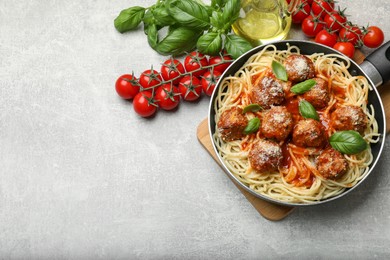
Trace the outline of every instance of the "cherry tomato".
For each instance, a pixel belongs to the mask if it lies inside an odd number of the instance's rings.
[[[310,15],[304,19],[301,26],[302,30],[307,37],[315,37],[319,31],[320,32],[323,28],[324,26],[323,23],[317,18],[319,17],[314,17]]]
[[[145,88],[150,88],[158,84],[162,81],[161,75],[155,70],[151,70],[149,69],[142,72],[142,74],[140,76],[139,82],[142,87]]]
[[[359,44],[359,42],[362,38],[362,31],[356,26],[345,26],[340,30],[339,35],[340,39],[344,41],[348,41],[352,43],[355,46]]]
[[[367,33],[364,34],[363,39],[363,44],[366,46],[370,48],[376,48],[380,46],[383,43],[384,39],[384,34],[382,30],[379,27],[375,26],[371,26],[367,28]]]
[[[348,57],[352,59],[354,56],[355,50],[355,46],[350,42],[338,42],[332,47],[336,50],[342,53]]]
[[[203,76],[201,80],[202,88],[204,93],[206,93],[206,95],[211,96],[219,79],[222,74],[221,72],[217,71],[207,71]]]
[[[315,0],[317,1],[313,1],[312,6],[311,4],[312,13],[316,16],[324,17],[327,13],[327,12],[331,12],[334,10],[335,4],[333,0]]]
[[[155,99],[159,106],[160,107],[165,110],[171,110],[175,108],[179,105],[180,99],[180,94],[176,86],[169,84],[163,84],[157,88],[155,95]]]
[[[221,64],[214,67],[214,71],[218,71],[222,73],[225,71],[232,62],[233,61],[232,57],[228,55],[224,55],[223,58],[223,60],[221,56],[218,56],[210,57],[209,61],[209,65]],[[220,64],[222,61],[226,62],[227,61],[231,61],[226,63]]]
[[[298,4],[297,5],[292,14],[292,22],[298,24],[302,22],[310,13],[310,6],[307,2],[306,0],[299,0]]]
[[[181,96],[184,100],[189,101],[194,101],[200,98],[200,97],[202,90],[202,86],[200,81],[197,77],[188,75],[182,78],[179,84],[179,91],[181,94]]]
[[[208,69],[204,69],[202,70],[201,68],[206,66],[210,64],[209,63],[208,60],[206,56],[198,52],[194,51],[195,52],[192,52],[186,56],[184,62],[184,66],[187,72],[191,72],[197,70],[199,70],[191,74],[196,77],[203,75],[207,70]]]
[[[177,85],[180,81],[180,75],[185,73],[185,70],[183,65],[179,60],[171,58],[168,60],[167,60],[162,64],[161,69],[161,75],[163,79],[167,81],[172,79],[176,78],[178,78],[173,81],[173,84]]]
[[[313,2],[313,0],[306,0],[307,3],[311,6]]]
[[[115,84],[116,91],[121,98],[126,99],[133,99],[135,96],[139,91],[140,88],[137,80],[133,75],[125,74],[118,78]]]
[[[336,11],[335,11],[330,14],[326,14],[324,18],[324,22],[325,22],[327,28],[328,28],[332,31],[339,31],[347,21],[347,18],[342,14]]]
[[[134,98],[133,103],[133,107],[136,113],[143,117],[147,117],[151,116],[156,113],[157,109],[157,105],[154,102],[154,101],[152,97],[152,93],[148,91],[142,91],[137,94]]]
[[[337,35],[334,33],[327,31],[329,30],[323,29],[315,36],[315,42],[323,44],[327,46],[332,47],[336,44],[337,40]]]

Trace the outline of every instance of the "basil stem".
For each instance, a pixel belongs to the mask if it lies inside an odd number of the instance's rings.
[[[114,25],[117,30],[121,33],[132,30],[138,27],[138,26],[141,22],[143,19],[145,12],[146,9],[142,7],[136,6],[129,8],[121,11],[119,15],[114,21]]]
[[[260,119],[256,117],[254,118],[252,118],[248,123],[248,124],[244,130],[243,133],[247,135],[248,134],[254,133],[255,132],[259,129],[260,125]]]
[[[309,79],[305,81],[304,81],[293,86],[290,90],[292,92],[296,94],[302,94],[308,91],[314,86],[316,85],[316,81],[313,79]]]
[[[311,118],[315,120],[319,121],[319,117],[317,112],[312,104],[305,100],[301,100],[299,103],[299,111],[301,115],[305,118]]]
[[[359,153],[367,149],[368,145],[366,141],[363,138],[357,131],[351,130],[347,130],[345,131],[340,131],[335,133],[330,137],[329,141],[331,146],[335,149],[344,154],[346,154],[350,155]]]
[[[262,108],[260,105],[256,104],[250,104],[245,107],[244,108],[242,113],[245,114],[243,113],[252,112],[257,112],[263,109]]]
[[[283,81],[287,81],[288,79],[288,75],[286,70],[284,66],[278,62],[274,60],[273,60],[271,65],[273,73],[276,77],[278,79]]]

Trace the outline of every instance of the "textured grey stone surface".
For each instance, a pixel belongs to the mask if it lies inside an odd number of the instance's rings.
[[[145,120],[134,114],[132,103],[121,100],[114,91],[114,82],[119,75],[133,71],[137,75],[152,65],[158,69],[164,58],[149,48],[142,30],[121,35],[113,28],[113,21],[120,10],[135,5],[147,6],[156,1],[130,1],[88,0],[84,1],[34,0],[10,1],[0,0],[0,259],[331,259],[384,259],[390,257],[390,172],[388,164],[390,157],[390,140],[386,142],[383,157],[375,170],[363,185],[354,192],[333,203],[315,207],[298,209],[281,222],[272,222],[261,217],[236,188],[197,141],[195,128],[207,115],[209,98],[203,97],[197,103],[182,103],[177,111],[170,113],[160,111],[153,119]],[[389,1],[339,0],[339,6],[346,7],[351,20],[361,24],[379,25],[385,32],[386,40],[390,40]],[[296,27],[290,34],[290,38],[305,39]],[[362,49],[367,54],[372,50]]]

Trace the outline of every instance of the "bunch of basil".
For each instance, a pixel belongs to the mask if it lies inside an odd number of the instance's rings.
[[[231,26],[239,16],[240,8],[240,0],[212,0],[210,5],[205,4],[199,0],[158,0],[157,3],[147,8],[136,6],[121,11],[119,15],[114,22],[115,28],[122,33],[131,30],[137,29],[142,21],[144,26],[144,31],[147,36],[148,42],[151,47],[159,53],[163,55],[179,55],[197,48],[199,52],[209,55],[217,55],[224,48],[233,58],[237,58],[241,55],[252,48],[251,44],[243,38],[231,33]],[[159,31],[165,27],[166,35],[163,39],[159,40]]]

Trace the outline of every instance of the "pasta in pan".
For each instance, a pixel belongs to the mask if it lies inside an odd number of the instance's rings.
[[[333,149],[329,143],[329,138],[338,131],[351,130],[358,132],[367,143],[379,142],[378,128],[373,107],[367,102],[370,85],[364,76],[352,76],[348,70],[351,62],[339,55],[317,53],[310,55],[301,55],[298,47],[290,46],[285,50],[278,50],[274,45],[270,45],[252,56],[248,60],[234,75],[226,77],[220,83],[214,105],[216,128],[213,138],[220,156],[229,170],[234,174],[236,178],[255,192],[278,201],[296,203],[311,203],[335,196],[359,182],[367,173],[373,158],[370,147],[355,154],[343,154]],[[273,61],[283,64],[288,74],[288,80],[279,80],[272,69]],[[315,86],[303,93],[292,92],[292,86],[313,78]],[[308,104],[318,115],[317,119],[307,118],[302,115],[301,106]],[[254,121],[257,117],[258,129],[249,133],[245,133]]]

